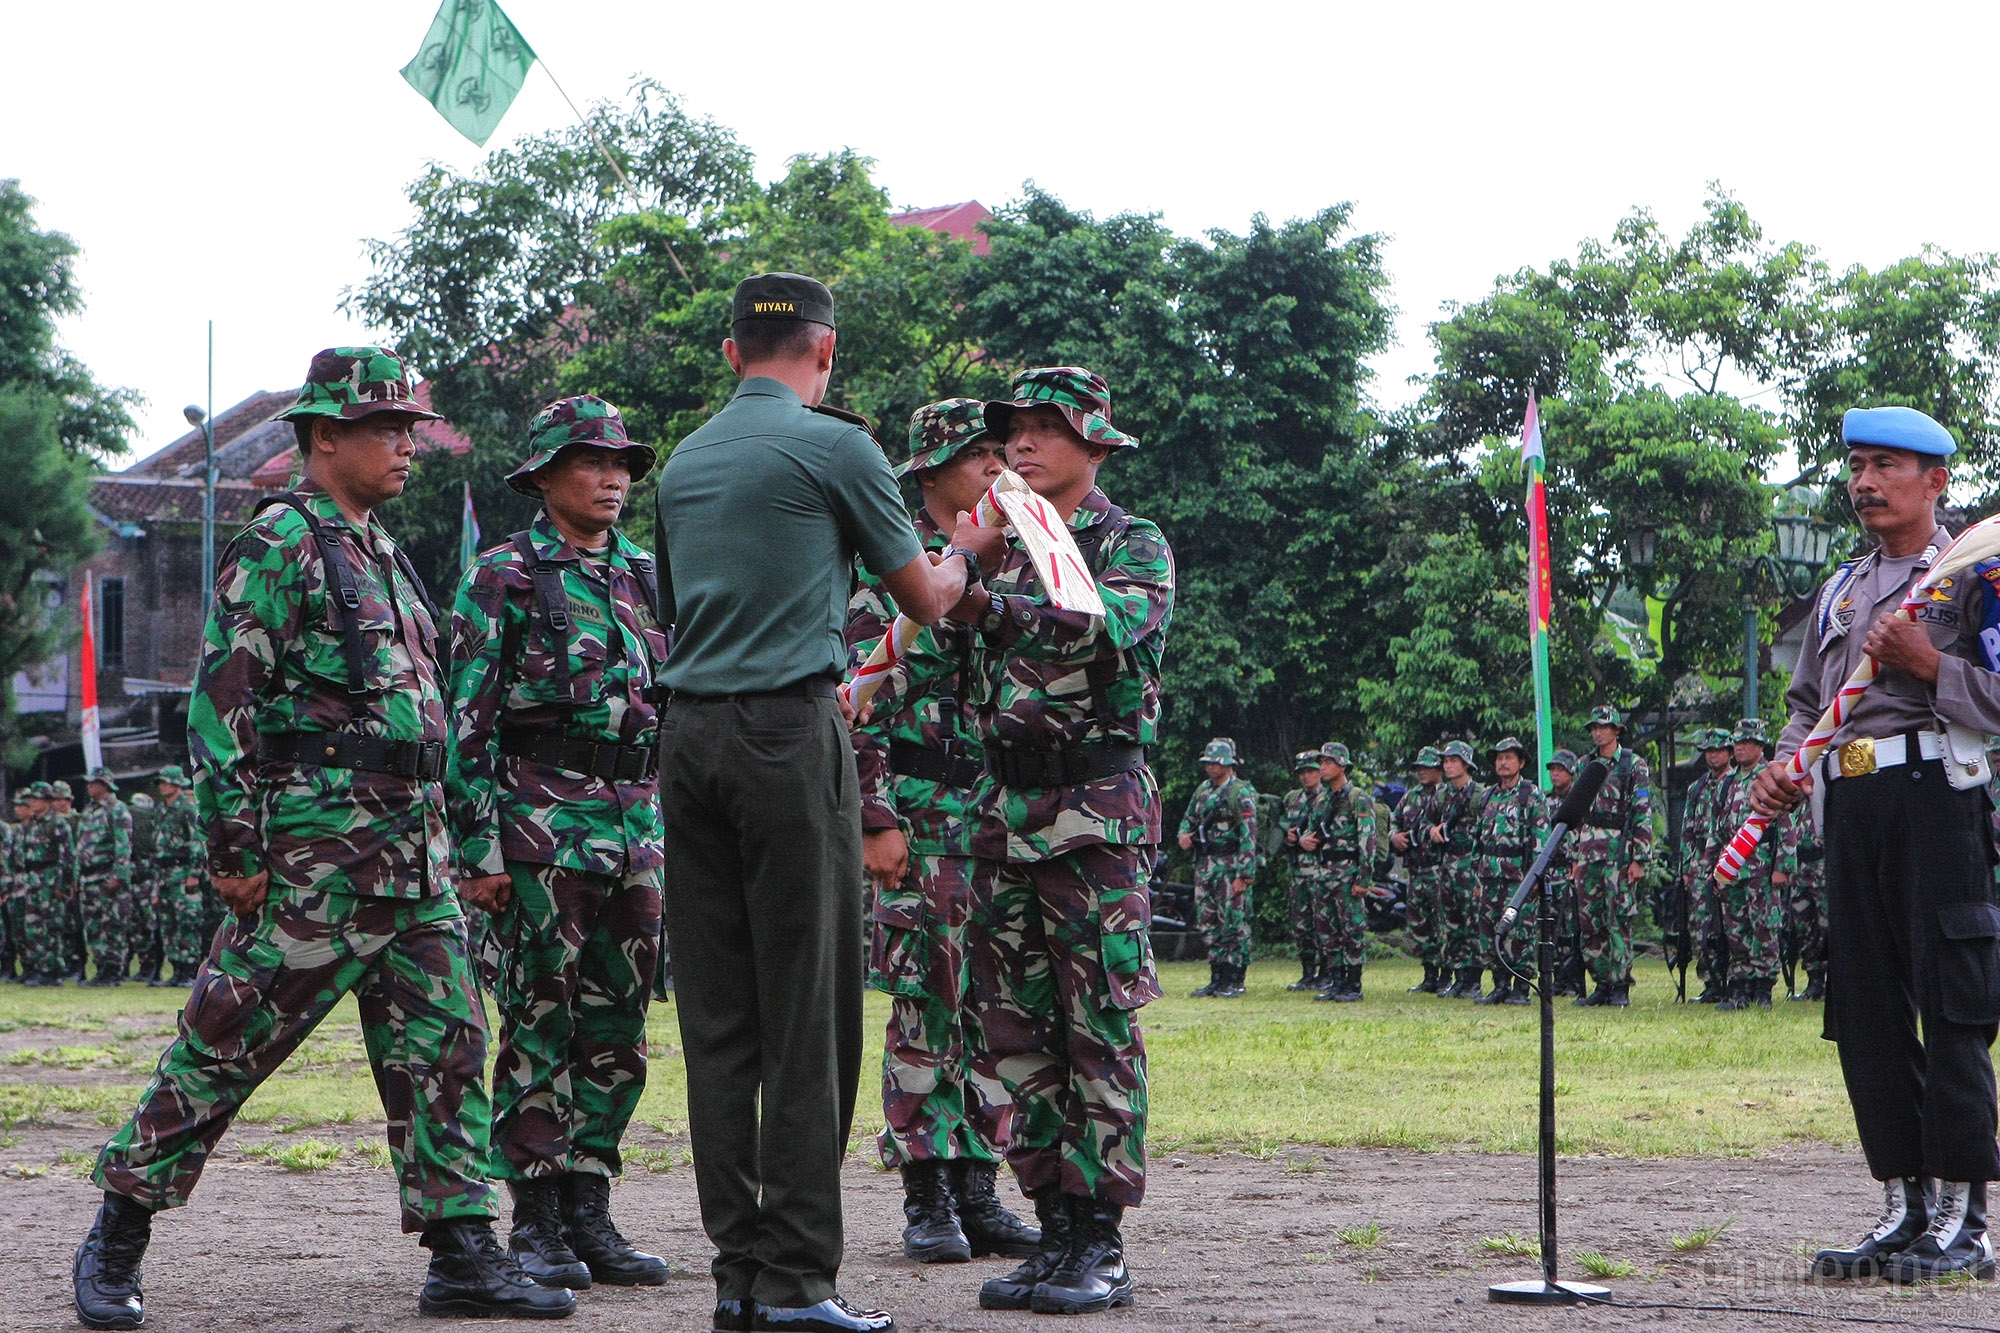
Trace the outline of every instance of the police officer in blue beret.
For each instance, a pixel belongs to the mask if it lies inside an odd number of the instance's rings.
[[[1853,1249],[1819,1251],[1813,1268],[1819,1275],[1916,1281],[1960,1274],[1991,1277],[1995,1258],[1986,1223],[1986,1182],[2000,1177],[1992,1046],[2000,1020],[2000,906],[1996,906],[1987,815],[1985,737],[2000,730],[2000,661],[1981,641],[2000,641],[2000,560],[1942,581],[1911,622],[1894,613],[1951,538],[1935,517],[1956,443],[1945,427],[1911,407],[1881,407],[1845,413],[1849,501],[1876,548],[1840,567],[1820,592],[1788,696],[1789,718],[1776,757],[1752,785],[1752,804],[1768,815],[1808,802],[1824,840],[1830,923],[1825,1035],[1836,1042],[1867,1165],[1886,1190],[1883,1216]],[[1794,785],[1782,770],[1865,653],[1881,668],[1805,781]]]

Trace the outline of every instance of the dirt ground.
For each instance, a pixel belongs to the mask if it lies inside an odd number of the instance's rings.
[[[1605,1280],[1621,1301],[1790,1307],[1818,1317],[1646,1310],[1553,1311],[1490,1306],[1487,1284],[1537,1276],[1536,1260],[1488,1254],[1481,1239],[1536,1234],[1535,1169],[1531,1158],[1299,1148],[1265,1161],[1230,1155],[1170,1155],[1154,1161],[1146,1206],[1128,1216],[1126,1237],[1140,1292],[1136,1307],[1087,1320],[1088,1326],[1116,1329],[1376,1329],[1620,1327],[1671,1319],[1719,1329],[1824,1327],[1837,1314],[1936,1328],[1951,1323],[2000,1326],[2000,1298],[1984,1283],[1917,1290],[1808,1283],[1800,1250],[1860,1234],[1881,1200],[1855,1153],[1823,1148],[1752,1160],[1567,1160],[1560,1165],[1564,1277],[1582,1278],[1574,1256],[1589,1249],[1632,1265],[1631,1276]],[[243,1125],[223,1141],[191,1207],[160,1219],[146,1266],[150,1330],[289,1329],[350,1333],[438,1328],[414,1310],[426,1254],[396,1230],[392,1178],[347,1156],[331,1169],[295,1173],[244,1151],[298,1138]],[[103,1140],[103,1127],[82,1123],[16,1127],[0,1173],[0,1269],[14,1277],[6,1329],[71,1329],[70,1257],[97,1204],[78,1158]],[[891,1309],[904,1329],[1013,1329],[1048,1326],[1049,1316],[979,1312],[975,1289],[1002,1261],[923,1269],[901,1257],[896,1179],[853,1157],[846,1176],[849,1234],[842,1290],[854,1302]],[[712,1296],[691,1171],[681,1164],[661,1173],[636,1169],[615,1190],[615,1212],[628,1235],[667,1254],[679,1272],[664,1289],[588,1291],[566,1327],[579,1330],[705,1329]],[[311,1137],[350,1146],[379,1140],[379,1124],[312,1130]],[[1697,1254],[1676,1254],[1672,1238],[1727,1222],[1726,1233]],[[686,1143],[643,1133],[636,1147],[666,1148],[677,1163]]]

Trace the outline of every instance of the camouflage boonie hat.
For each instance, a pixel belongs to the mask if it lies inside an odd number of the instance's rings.
[[[1448,743],[1441,752],[1443,757],[1458,757],[1470,768],[1477,768],[1476,759],[1473,749],[1465,740],[1455,740]]]
[[[1617,708],[1606,705],[1600,705],[1591,711],[1587,725],[1610,725],[1623,731],[1624,721]]]
[[[1319,749],[1319,755],[1322,760],[1330,760],[1341,765],[1343,769],[1351,768],[1352,764],[1348,748],[1344,744],[1337,742],[1327,742]]]
[[[390,410],[420,420],[440,419],[439,414],[425,410],[414,402],[414,390],[400,356],[392,349],[362,346],[327,348],[313,356],[306,379],[293,406],[275,415],[272,420],[292,420],[321,416],[351,420]]]
[[[1525,765],[1531,757],[1526,745],[1515,736],[1506,736],[1489,748],[1489,753],[1496,756],[1501,753],[1510,751],[1516,753]]]
[[[23,794],[31,799],[45,800],[50,798],[51,794],[48,782],[39,780],[27,785],[23,790]]]
[[[1317,771],[1320,760],[1320,752],[1316,750],[1309,750],[1297,753],[1294,757],[1294,772]]]
[[[1576,770],[1577,764],[1577,756],[1573,751],[1566,749],[1557,749],[1551,759],[1550,767],[1560,767],[1573,774]]]
[[[987,430],[1004,442],[1012,414],[1018,409],[1047,405],[1056,407],[1073,430],[1088,443],[1137,448],[1139,440],[1112,427],[1110,393],[1104,378],[1082,367],[1040,367],[1020,372],[1011,383],[1011,399],[986,402],[983,412]]]
[[[505,478],[507,485],[518,493],[535,499],[541,494],[531,475],[551,463],[566,446],[584,444],[636,454],[631,479],[635,484],[652,470],[658,455],[651,446],[633,441],[627,435],[618,408],[590,394],[560,399],[542,408],[528,425],[529,458]]]
[[[1739,720],[1731,737],[1731,742],[1753,741],[1767,747],[1771,744],[1766,724],[1762,718],[1748,718]]]
[[[1433,768],[1441,766],[1441,754],[1436,746],[1425,746],[1420,749],[1415,758],[1414,765],[1419,768],[1429,767]]]
[[[1729,748],[1733,741],[1731,730],[1720,727],[1704,729],[1699,738],[1700,748],[1704,751]]]
[[[988,436],[981,400],[960,397],[943,400],[919,408],[910,419],[908,439],[910,458],[893,470],[899,478],[909,473],[941,465],[951,460],[966,446]]]
[[[190,786],[190,782],[186,773],[179,765],[169,765],[162,769],[155,779],[155,784],[164,783],[184,787]]]
[[[1220,737],[1211,740],[1205,747],[1200,757],[1199,763],[1214,763],[1234,767],[1238,762],[1235,744],[1232,738]]]
[[[116,780],[107,768],[100,766],[88,771],[85,778],[86,783],[101,783],[113,791],[117,790]]]
[[[143,810],[149,810],[155,808],[155,801],[153,797],[143,792],[137,792],[128,799],[127,804],[134,809]]]

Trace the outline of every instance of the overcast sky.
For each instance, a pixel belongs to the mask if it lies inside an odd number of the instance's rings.
[[[1776,238],[1806,240],[1836,264],[1884,264],[1930,243],[1958,251],[2000,248],[2000,174],[1993,171],[1993,4],[1674,3],[1235,3],[794,4],[668,4],[635,0],[502,0],[507,11],[578,103],[621,96],[635,74],[651,75],[741,135],[769,180],[791,154],[851,147],[878,160],[878,178],[900,205],[1009,201],[1029,178],[1081,209],[1158,211],[1180,232],[1241,228],[1259,211],[1279,221],[1352,200],[1358,227],[1385,233],[1400,343],[1377,361],[1376,399],[1396,403],[1430,362],[1425,330],[1445,300],[1478,298],[1498,273],[1566,254],[1640,204],[1678,230],[1697,216],[1706,182],[1719,179]],[[77,240],[89,310],[63,336],[104,382],[144,393],[138,454],[183,432],[180,407],[204,397],[204,321],[215,319],[217,408],[256,390],[295,386],[314,349],[369,334],[335,309],[341,290],[365,276],[364,238],[390,236],[408,220],[402,189],[430,159],[468,171],[482,158],[398,77],[436,13],[435,0],[383,0],[358,8],[285,2],[8,4],[6,74],[0,81],[0,177],[15,176],[39,202],[38,221]],[[539,69],[488,147],[571,119]]]

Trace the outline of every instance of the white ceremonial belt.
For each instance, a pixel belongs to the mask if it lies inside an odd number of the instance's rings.
[[[1847,742],[1828,751],[1822,765],[1828,780],[1864,776],[1879,770],[1903,765],[1912,761],[1942,759],[1946,753],[1945,738],[1941,732],[1925,730],[1917,733],[1917,755],[1910,755],[1907,733],[1880,738],[1861,737]]]

